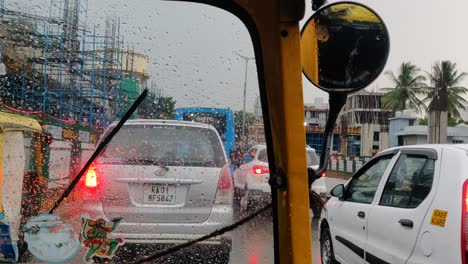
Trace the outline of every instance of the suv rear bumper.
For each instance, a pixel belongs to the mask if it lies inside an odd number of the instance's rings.
[[[119,225],[116,230],[109,234],[109,238],[122,238],[126,243],[151,244],[180,244],[201,237],[226,226],[233,223],[233,210],[232,206],[221,205],[217,205],[212,208],[211,214],[205,222],[195,223],[191,222],[185,223],[131,223],[125,222],[125,216],[123,216],[123,220]],[[81,214],[87,215],[93,219],[99,218],[108,219],[103,213],[102,205],[93,203],[95,204],[86,204],[81,207]],[[232,238],[228,233],[199,243],[206,244],[231,245]]]

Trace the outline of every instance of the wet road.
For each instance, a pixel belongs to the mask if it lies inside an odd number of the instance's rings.
[[[269,214],[265,214],[238,228],[233,234],[233,247],[229,264],[245,263],[246,264],[268,264],[274,262],[273,235],[273,227],[271,217]],[[312,231],[312,250],[313,264],[320,264],[320,257],[318,235],[318,219],[311,219]],[[338,184],[346,182],[342,180],[333,178],[327,178],[325,182],[327,190],[328,191]]]
[[[267,212],[240,227],[232,232],[233,245],[229,264],[264,264],[274,263],[273,234],[273,226],[270,212]],[[318,230],[317,226],[318,220],[311,218],[313,251],[312,250],[314,264],[322,263],[320,261],[318,234]],[[332,178],[328,178],[325,180],[327,192],[336,185],[344,182],[343,180]],[[66,263],[84,263],[85,248],[82,248],[77,256],[72,260]],[[41,262],[33,259],[32,263],[41,263]],[[183,263],[190,263],[190,261],[183,261]],[[175,263],[181,263],[179,260]],[[127,260],[131,262],[133,260]]]
[[[262,216],[258,219],[255,219],[251,222],[241,227],[234,233],[233,248],[229,264],[245,263],[246,264],[265,264],[274,262],[273,237],[273,227],[271,219],[267,219],[267,216]],[[316,264],[320,263],[317,226],[318,220],[313,218],[312,225],[313,261],[312,263]]]

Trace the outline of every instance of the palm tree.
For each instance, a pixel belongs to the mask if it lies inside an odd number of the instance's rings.
[[[395,87],[393,88],[382,88],[382,90],[386,92],[382,99],[382,105],[384,109],[388,109],[394,112],[398,111],[402,111],[406,109],[412,109],[421,112],[421,107],[424,108],[424,103],[416,96],[423,94],[425,85],[426,77],[423,75],[419,75],[419,68],[410,62],[403,62],[400,66],[398,76],[395,76],[393,72],[389,71],[385,72],[385,75],[389,76]]]
[[[429,116],[429,124],[428,131],[429,143],[447,143],[447,132],[448,118],[451,117],[457,119],[461,118],[458,109],[465,109],[464,104],[468,103],[462,96],[468,92],[467,88],[460,85],[461,82],[468,74],[464,72],[458,74],[456,68],[456,64],[450,61],[443,61],[441,62],[436,62],[432,68],[432,73],[428,73],[429,78],[432,87],[426,87],[425,90],[426,97],[422,102],[428,102]]]
[[[468,89],[460,84],[463,79],[468,76],[466,72],[459,73],[456,69],[456,64],[450,61],[442,61],[435,64],[432,69],[432,73],[428,73],[429,79],[432,87],[426,87],[424,92],[427,97],[422,101],[426,103],[429,102],[428,109],[430,111],[448,111],[448,116],[456,119],[460,119],[460,114],[459,109],[465,110],[468,103],[462,96],[468,92]]]

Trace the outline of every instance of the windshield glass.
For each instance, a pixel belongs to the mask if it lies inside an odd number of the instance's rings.
[[[269,88],[271,79],[258,70],[260,50],[255,51],[250,32],[242,21],[231,13],[209,5],[184,1],[122,0],[0,0],[0,159],[1,163],[0,222],[12,244],[0,249],[0,262],[17,262],[21,263],[54,262],[58,253],[66,263],[99,262],[128,263],[175,245],[196,239],[223,228],[271,203],[270,169],[265,163],[275,150],[271,145],[250,157],[249,149],[276,140],[265,135],[264,120],[278,125],[265,130],[276,136],[280,118],[261,111],[277,105],[262,106],[261,102],[274,102],[277,98],[260,98],[259,79]],[[331,188],[345,182],[375,154],[390,147],[431,143],[459,144],[468,142],[468,100],[466,19],[467,0],[455,0],[447,4],[435,0],[391,1],[360,1],[378,12],[390,32],[391,50],[383,74],[361,91],[349,95],[333,132],[329,169],[310,189],[326,200]],[[272,211],[266,211],[257,218],[232,230],[156,260],[163,263],[274,263]],[[320,154],[329,110],[328,95],[315,87],[303,76],[304,130],[290,132],[303,144],[297,150],[303,149],[304,142]],[[50,216],[49,211],[76,177],[100,143],[146,88],[150,93],[128,120],[133,126],[124,126],[107,147],[83,174],[70,194]],[[313,251],[319,253],[318,219],[321,213],[314,208],[311,212]],[[301,28],[313,13],[310,1],[305,1],[305,17],[299,23]],[[318,158],[307,150],[307,166],[318,166]],[[244,0],[219,1],[208,2],[252,3]],[[42,225],[43,234],[36,229],[45,222],[52,223],[52,228]],[[283,157],[304,155],[300,152],[277,155]],[[286,80],[297,76],[283,76],[278,67],[277,75]],[[321,32],[324,42],[331,36],[325,32]],[[269,47],[270,43],[256,43],[258,47]],[[291,164],[275,160],[281,167]],[[278,37],[292,37],[283,31]],[[319,255],[314,253],[314,263],[318,263]]]
[[[12,125],[16,130],[5,132],[3,122],[0,140],[6,142],[1,148],[9,155],[4,160],[3,186],[9,191],[0,194],[6,222],[11,223],[11,239],[20,249],[19,263],[58,262],[57,256],[67,263],[129,263],[163,250],[201,237],[228,226],[271,203],[268,166],[256,160],[241,166],[242,155],[253,147],[266,141],[253,46],[248,30],[238,17],[218,8],[194,3],[141,0],[134,2],[111,0],[40,0],[26,1],[0,0],[0,55],[0,114],[10,114],[24,126]],[[157,259],[156,263],[273,263],[273,223],[271,211],[266,211],[257,218],[235,229]],[[46,215],[86,163],[93,152],[107,137],[145,88],[149,94],[81,178],[71,193],[51,215]],[[0,249],[0,263],[16,251],[13,245],[11,251]]]

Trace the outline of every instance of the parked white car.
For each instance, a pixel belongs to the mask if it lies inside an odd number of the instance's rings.
[[[422,263],[466,263],[467,247],[466,220],[468,197],[468,145],[418,145],[388,149],[375,156],[356,172],[346,185],[338,185],[331,191],[332,197],[326,204],[321,216],[319,225],[322,263],[390,263],[394,264],[405,263],[411,264]]]

